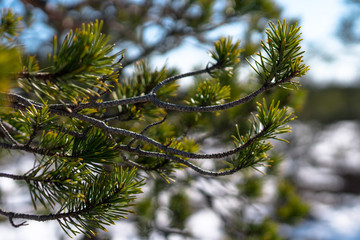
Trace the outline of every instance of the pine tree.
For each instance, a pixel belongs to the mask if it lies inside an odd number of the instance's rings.
[[[97,229],[103,229],[133,212],[136,197],[141,194],[145,181],[144,173],[158,177],[172,185],[176,171],[189,169],[198,176],[207,176],[211,178],[236,174],[242,170],[272,164],[269,155],[272,139],[284,141],[279,135],[290,132],[289,122],[294,119],[293,113],[277,101],[261,99],[252,113],[240,116],[249,119],[246,127],[243,120],[232,126],[226,124],[226,129],[232,128],[233,136],[228,135],[227,139],[233,139],[233,147],[226,145],[226,150],[213,153],[203,153],[205,138],[199,138],[193,135],[214,131],[203,120],[223,115],[229,117],[226,113],[247,103],[256,102],[261,96],[275,88],[297,89],[299,85],[298,79],[306,74],[308,68],[303,61],[303,52],[300,46],[300,28],[285,21],[269,22],[266,32],[266,41],[261,41],[261,48],[254,58],[254,63],[248,61],[256,76],[255,88],[244,96],[232,96],[233,79],[240,62],[240,42],[227,37],[215,41],[209,52],[212,60],[201,69],[181,74],[165,67],[153,70],[145,60],[135,62],[133,75],[127,77],[122,74],[123,63],[129,64],[134,61],[126,61],[126,51],[117,51],[107,35],[102,32],[103,22],[97,20],[70,31],[63,40],[53,39],[53,51],[49,55],[45,65],[41,67],[36,56],[26,56],[18,44],[17,35],[20,30],[20,18],[10,10],[3,10],[0,31],[2,38],[0,50],[1,105],[0,120],[1,139],[0,144],[2,151],[31,153],[34,160],[33,167],[23,174],[0,173],[0,177],[27,184],[34,210],[42,213],[24,213],[8,211],[0,207],[0,214],[8,218],[13,227],[24,226],[26,222],[17,223],[18,219],[41,221],[56,220],[65,232],[71,236],[81,233],[94,236]],[[185,95],[180,94],[175,81],[194,76],[197,85]],[[180,207],[174,218],[181,219],[170,224],[175,228],[182,228],[185,216]],[[176,202],[186,202],[186,196],[179,193],[173,196],[172,209],[177,209]],[[203,159],[214,162],[214,169],[203,168],[199,162]],[[138,209],[144,202],[139,202]],[[292,191],[284,187],[285,191]]]

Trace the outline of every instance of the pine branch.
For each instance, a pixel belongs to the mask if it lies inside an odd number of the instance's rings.
[[[201,154],[187,153],[176,149],[170,148],[156,141],[141,134],[124,129],[113,127],[108,125],[103,121],[94,118],[89,116],[74,112],[70,112],[56,109],[52,109],[50,104],[49,111],[55,114],[65,116],[72,117],[88,123],[105,131],[111,134],[127,136],[150,144],[165,152],[182,156],[188,158],[222,158],[233,154],[241,150],[243,148],[239,148],[222,153],[210,154]],[[163,102],[159,100],[153,95],[148,95],[148,96],[153,96],[150,101],[163,108],[168,109],[187,112],[208,112],[224,110],[248,102],[263,92],[290,80],[285,78],[284,82],[264,83],[258,90],[247,96],[238,100],[220,105],[212,106],[199,107],[185,106]],[[42,110],[42,104],[38,103],[33,104],[34,102],[26,99],[23,97],[13,94],[1,93],[2,97],[4,95],[9,99],[16,99],[29,106],[33,106],[39,110]],[[164,80],[165,84],[171,81]],[[18,102],[11,102],[15,105]]]
[[[270,22],[266,43],[262,42],[262,51],[258,53],[258,58],[252,67],[261,81],[261,85],[247,96],[228,102],[230,88],[223,79],[231,79],[240,60],[239,41],[233,43],[231,38],[222,38],[214,44],[214,50],[209,51],[214,63],[210,63],[203,69],[182,74],[176,74],[164,68],[152,71],[143,61],[137,64],[133,77],[117,83],[119,62],[115,62],[115,57],[122,53],[113,54],[113,45],[107,44],[108,38],[100,32],[102,23],[95,22],[69,33],[58,49],[55,37],[53,52],[50,56],[50,66],[46,72],[42,72],[31,63],[15,76],[23,90],[35,93],[37,101],[9,92],[0,92],[0,100],[10,114],[1,114],[0,131],[4,136],[4,142],[0,143],[0,148],[35,153],[37,165],[23,176],[1,173],[0,176],[16,180],[22,180],[27,183],[35,209],[39,202],[46,207],[60,206],[56,214],[38,215],[9,212],[0,209],[0,215],[8,217],[11,224],[16,227],[26,223],[14,224],[13,219],[18,218],[40,221],[57,220],[65,232],[74,234],[78,232],[95,234],[92,229],[103,229],[107,225],[131,212],[128,208],[141,190],[142,181],[136,176],[137,169],[157,173],[167,181],[175,170],[187,167],[200,174],[213,177],[231,175],[245,168],[258,166],[267,162],[268,158],[266,154],[272,147],[268,140],[283,140],[277,136],[291,130],[286,124],[293,119],[292,114],[272,102],[269,107],[265,101],[258,104],[257,111],[250,120],[250,127],[247,133],[242,135],[237,128],[237,136],[233,136],[235,146],[231,149],[212,153],[199,153],[198,144],[188,139],[178,140],[179,133],[165,133],[168,126],[164,123],[170,111],[192,113],[215,112],[227,110],[251,101],[261,94],[276,87],[290,84],[298,86],[294,78],[303,76],[309,68],[303,64],[300,48],[299,27],[290,27],[284,22],[276,26]],[[205,73],[210,79],[201,81],[193,99],[183,105],[168,100],[175,96],[176,88],[175,81],[189,77],[199,77]],[[196,159],[218,159],[225,160],[227,168],[210,170],[198,166]],[[127,121],[109,121],[122,114]],[[159,115],[166,115],[162,120],[156,121]],[[119,165],[129,166],[125,171]],[[139,120],[135,125],[129,120]],[[146,117],[146,123],[139,122]]]
[[[77,156],[67,155],[69,154],[63,154],[55,152],[49,151],[49,149],[45,149],[30,147],[32,146],[22,145],[11,144],[5,143],[1,143],[0,141],[0,148],[12,150],[18,150],[45,156],[50,156],[48,157],[54,156],[58,157],[77,158]]]
[[[26,214],[22,213],[10,212],[0,209],[0,215],[8,217],[13,226],[13,219],[20,219],[42,221],[57,220],[64,229],[76,234],[77,232],[68,225],[68,221],[81,232],[85,233],[92,228],[97,228],[104,229],[103,225],[114,224],[113,221],[123,217],[132,211],[125,209],[131,206],[131,202],[135,199],[134,195],[141,193],[140,187],[143,185],[142,181],[133,182],[136,169],[129,171],[124,171],[122,168],[114,167],[111,172],[103,173],[98,176],[92,181],[86,183],[84,197],[82,200],[70,199],[61,206],[58,212],[45,215]],[[17,180],[32,180],[25,177],[20,177],[8,174],[1,174],[2,176],[11,178]],[[93,231],[90,232],[95,235]],[[23,223],[19,225],[25,225]]]
[[[125,105],[140,103],[151,103],[160,108],[167,110],[171,110],[183,112],[214,112],[226,110],[243,104],[248,102],[252,100],[256,97],[264,92],[269,90],[277,86],[288,83],[297,75],[295,73],[289,77],[280,81],[274,83],[270,83],[266,82],[261,87],[250,94],[246,96],[228,103],[221,104],[212,106],[188,106],[176,104],[171,103],[162,101],[157,98],[155,93],[162,87],[169,83],[182,78],[190,76],[194,76],[201,73],[208,73],[208,68],[197,71],[179,75],[169,78],[165,80],[152,89],[151,93],[146,95],[134,97],[123,99],[100,102],[80,103],[79,105],[69,104],[50,104],[49,107],[52,110],[57,110],[61,111],[66,109],[71,110],[76,108],[76,112],[77,111],[88,108],[92,108],[103,109]],[[38,106],[41,106],[41,104],[25,98],[15,94],[10,94],[9,99],[15,99],[20,103],[25,104],[25,106],[29,106],[34,103]],[[4,96],[8,93],[0,93],[0,94]]]

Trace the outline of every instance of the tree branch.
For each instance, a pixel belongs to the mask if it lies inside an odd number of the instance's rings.
[[[79,119],[80,120],[102,129],[111,134],[117,134],[130,137],[150,144],[167,153],[178,155],[188,158],[194,158],[198,159],[207,158],[222,158],[233,154],[242,150],[244,147],[239,147],[225,152],[210,154],[198,154],[186,152],[163,145],[155,140],[138,133],[128,130],[107,125],[105,122],[92,117],[75,112],[71,112],[59,109],[49,108],[50,112],[60,115]],[[290,80],[292,78],[270,84],[265,83],[257,90],[247,96],[235,101],[215,106],[203,106],[199,107],[185,106],[163,102],[157,99],[155,94],[140,96],[143,101],[147,100],[153,103],[157,106],[169,110],[174,110],[186,112],[208,112],[224,110],[242,104],[251,100],[263,92],[278,85]],[[33,105],[40,110],[42,109],[42,104],[36,102],[15,94],[9,93],[0,93],[0,96],[6,97],[7,99],[11,100],[14,106],[25,107],[17,104],[19,102],[27,106]],[[182,77],[207,72],[207,68],[202,70],[176,76],[166,79],[155,87],[152,92],[162,86]],[[110,101],[112,102],[97,103],[100,107],[116,106],[115,101]],[[21,148],[14,146],[8,146],[5,148],[15,149],[22,149]],[[23,149],[32,152],[40,152],[37,150],[29,148],[30,149]],[[127,99],[121,100],[125,103]],[[257,138],[255,137],[251,139]]]
[[[10,142],[14,144],[19,146],[21,144],[15,140],[7,130],[3,123],[3,122],[0,117],[0,131],[7,137]]]
[[[163,119],[157,122],[151,124],[145,127],[140,133],[141,134],[145,134],[150,128],[154,126],[159,125],[166,121],[167,117],[167,115],[165,115]],[[136,140],[135,138],[129,142],[128,146],[131,147],[131,146]]]
[[[211,171],[203,169],[188,161],[176,156],[163,153],[153,152],[149,151],[145,151],[139,148],[132,148],[128,146],[118,146],[119,149],[125,151],[135,153],[141,156],[161,158],[164,159],[168,159],[178,163],[183,164],[186,166],[203,175],[214,176],[221,176],[230,175],[244,168],[244,165],[241,164],[235,168],[230,169],[225,171]],[[222,158],[233,155],[238,152],[239,152],[252,144],[266,132],[268,127],[266,125],[262,131],[252,137],[246,142],[240,146],[231,150],[223,152],[211,154],[199,154],[184,152],[182,152],[190,157],[188,158],[197,159],[203,159]],[[137,163],[129,160],[123,155],[124,160],[129,163],[136,167],[138,167],[144,170],[157,170],[155,169],[148,168]]]
[[[138,155],[148,157],[152,157],[166,159],[182,164],[203,175],[216,177],[221,176],[231,175],[236,172],[237,172],[244,168],[243,164],[238,166],[238,167],[223,171],[216,171],[206,170],[188,161],[176,156],[162,153],[146,151],[140,149],[134,148],[127,148],[127,150],[126,151],[138,154]],[[136,167],[138,167],[143,170],[148,171],[156,170],[157,169],[148,168],[132,161],[128,160],[129,163]]]
[[[70,211],[66,213],[61,213],[42,215],[28,214],[12,212],[7,211],[0,209],[0,214],[4,216],[8,217],[12,225],[16,227],[15,223],[14,225],[12,221],[14,218],[21,219],[33,220],[42,222],[52,220],[56,220],[70,218],[75,218],[83,214],[90,212],[95,208],[100,205],[108,203],[109,199],[113,196],[107,196],[107,198],[101,199],[102,201],[86,206],[80,210]],[[118,194],[123,188],[122,184],[119,188],[114,190],[113,194]],[[23,223],[18,225],[21,226],[25,224]]]
[[[205,175],[228,175],[239,169],[236,169],[219,173],[204,170],[180,158],[168,155],[171,154],[192,159],[217,159],[226,157],[235,154],[250,145],[263,135],[266,130],[266,128],[252,137],[244,144],[236,148],[222,152],[210,154],[199,154],[183,151],[169,147],[151,138],[145,136],[144,132],[138,133],[128,130],[116,127],[110,126],[103,121],[87,115],[72,111],[71,108],[78,110],[88,108],[107,108],[126,104],[130,104],[148,102],[152,103],[156,106],[168,110],[173,110],[183,112],[211,112],[229,109],[249,101],[265,91],[279,85],[290,81],[292,77],[273,83],[266,82],[258,89],[252,93],[240,99],[224,104],[209,106],[199,106],[199,107],[179,105],[161,101],[156,96],[156,92],[162,87],[170,83],[179,79],[204,73],[208,73],[219,67],[215,64],[210,67],[200,70],[174,76],[168,78],[162,81],[153,88],[149,94],[125,99],[100,102],[93,102],[76,105],[74,104],[57,104],[49,105],[49,110],[52,114],[56,114],[60,116],[65,116],[86,122],[105,131],[109,134],[121,135],[133,138],[127,147],[121,146],[120,148],[125,151],[137,153],[141,155],[170,159],[176,162],[181,163]],[[42,104],[13,93],[0,93],[0,97],[7,99],[13,108],[25,109],[32,105],[39,110],[43,108]],[[0,147],[11,149],[23,150],[34,153],[47,155],[51,154],[47,150],[32,148],[29,146],[19,146],[15,144],[11,145],[0,142]],[[131,148],[130,146],[135,140],[139,140],[154,146],[165,153],[151,152],[143,151],[138,148]],[[154,126],[149,124],[148,128]]]
[[[15,180],[27,180],[26,176],[21,175],[17,175],[5,173],[1,173],[0,171],[0,177],[3,177]]]
[[[75,156],[63,154],[52,152],[48,149],[33,148],[33,147],[26,145],[20,145],[4,143],[0,143],[0,148],[14,150],[19,150],[31,153],[47,156],[65,157],[70,158],[77,158],[77,156]]]
[[[183,112],[210,112],[226,110],[250,101],[260,94],[272,88],[290,81],[294,76],[272,83],[265,82],[259,89],[244,97],[231,102],[218,105],[195,107],[197,106],[188,106],[170,103],[159,100],[156,96],[156,92],[162,87],[174,81],[184,78],[210,72],[220,67],[216,64],[215,64],[210,67],[196,71],[181,74],[167,78],[158,84],[151,90],[149,94],[122,99],[99,102],[80,103],[79,105],[73,104],[50,104],[48,108],[56,110],[67,110],[67,111],[75,109],[78,111],[87,108],[92,108],[103,109],[125,105],[150,102],[156,106],[168,110],[173,110]],[[41,104],[29,99],[27,99],[19,95],[11,93],[0,93],[4,97],[5,97],[12,102],[18,102],[28,106],[32,105],[43,106]]]

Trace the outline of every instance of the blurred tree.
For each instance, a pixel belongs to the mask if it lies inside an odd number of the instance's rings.
[[[318,88],[314,87],[308,88],[307,95],[307,100],[304,106],[305,111],[302,111],[299,115],[299,119],[305,122],[316,121],[322,124],[329,124],[340,121],[345,120],[360,120],[360,109],[354,103],[360,101],[360,90],[358,86],[348,87],[327,86],[326,88]],[[332,107],[325,107],[330,106]]]
[[[12,49],[18,53],[10,56],[23,55],[21,61],[18,56],[13,62],[21,67],[10,71],[4,65],[0,65],[7,82],[16,83],[2,89],[1,131],[2,135],[1,148],[28,152],[35,154],[34,167],[24,174],[1,173],[1,177],[25,182],[29,189],[33,205],[40,215],[18,213],[0,210],[0,214],[7,217],[13,226],[25,225],[13,222],[18,218],[42,221],[56,220],[69,235],[81,232],[89,235],[131,212],[129,208],[144,183],[150,188],[134,209],[138,214],[129,218],[137,223],[139,235],[148,238],[155,232],[166,237],[172,235],[193,236],[187,228],[188,219],[200,208],[210,208],[223,220],[224,238],[279,239],[276,221],[293,223],[305,215],[307,211],[291,211],[302,204],[293,191],[277,191],[284,211],[276,211],[277,204],[269,205],[269,214],[249,215],[253,204],[263,204],[263,185],[268,182],[247,167],[260,168],[278,183],[283,182],[276,167],[281,158],[275,155],[269,158],[268,153],[272,146],[268,141],[290,130],[286,124],[294,117],[273,99],[281,100],[283,105],[300,106],[295,90],[289,94],[288,88],[298,88],[296,78],[304,75],[309,68],[302,63],[299,27],[282,22],[270,23],[266,32],[267,40],[263,43],[253,65],[254,74],[247,83],[236,81],[241,59],[255,52],[260,45],[255,42],[258,33],[263,32],[268,20],[279,16],[279,10],[272,1],[194,1],[91,1],[71,2],[23,1],[25,8],[25,23],[30,25],[32,12],[38,8],[48,15],[48,23],[63,39],[59,44],[56,36],[52,43],[53,51],[46,61],[24,54],[16,43],[19,18],[10,11],[2,11],[2,23],[10,23],[2,28],[3,44],[1,59]],[[201,69],[180,75],[176,69],[152,70],[144,59],[156,53],[164,53],[176,47],[187,37],[194,37],[202,44],[213,42],[208,33],[225,25],[242,21],[247,27],[242,51],[239,44],[228,37],[216,41],[210,53],[213,61]],[[190,89],[180,92],[174,82],[185,77],[194,77],[195,85]],[[231,191],[201,187],[201,182],[219,186],[231,183],[236,188]],[[128,58],[108,41],[116,43],[119,49],[128,47],[138,53]],[[217,208],[217,201],[234,199],[238,204],[223,204],[229,212]],[[156,216],[166,208],[169,221],[160,223]],[[195,190],[204,201],[197,207],[190,193]],[[133,75],[125,75],[122,69],[135,64]],[[148,40],[148,34],[156,30],[157,38],[152,42]],[[256,105],[255,100],[261,93],[271,104],[264,100]],[[219,151],[212,154],[202,153],[216,146]],[[169,201],[164,203],[161,199],[162,194],[170,195]],[[170,183],[175,177],[177,188],[170,188]],[[190,168],[179,175],[174,170]],[[233,149],[227,151],[229,144],[236,144]],[[271,162],[272,168],[261,168]],[[243,175],[232,175],[242,169]],[[69,28],[80,27],[65,34]],[[209,163],[208,159],[223,159]],[[215,170],[206,170],[203,164]],[[254,229],[262,228],[261,233]]]
[[[359,16],[360,12],[360,1],[356,0],[346,0],[347,4],[350,6],[349,11],[346,15],[344,15],[340,23],[340,26],[338,31],[341,39],[347,43],[359,43],[360,39],[360,32],[358,31],[360,24]]]
[[[130,49],[132,54],[123,61],[124,67],[146,57],[159,53],[161,54],[169,52],[169,50],[180,46],[185,39],[190,37],[197,40],[201,45],[210,44],[216,40],[210,34],[227,26],[239,28],[244,28],[244,35],[242,39],[243,47],[243,57],[253,54],[258,48],[259,37],[263,32],[269,19],[278,19],[280,15],[280,9],[272,0],[240,1],[226,0],[228,1],[200,0],[159,1],[149,0],[105,0],[66,1],[62,0],[51,1],[29,0],[22,0],[22,5],[26,9],[25,19],[28,26],[34,23],[34,15],[39,13],[39,10],[46,15],[46,22],[54,31],[56,35],[63,36],[71,29],[78,27],[83,23],[87,23],[101,18],[104,23],[103,32],[111,36],[111,41],[115,43],[119,49]],[[235,27],[234,23],[243,23]]]

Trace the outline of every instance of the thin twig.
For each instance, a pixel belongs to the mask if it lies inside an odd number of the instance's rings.
[[[0,171],[0,177],[8,178],[14,180],[25,180],[27,179],[26,176],[21,175],[17,175],[5,173],[1,173]]]
[[[24,226],[28,225],[26,221],[24,221],[18,224],[15,224],[13,221],[13,217],[9,217],[9,221],[12,226],[16,228],[23,226]]]
[[[217,68],[218,68],[218,65],[215,64],[210,67],[207,67],[204,69],[199,70],[186,73],[173,76],[168,78],[164,80],[159,83],[151,90],[150,95],[155,95],[158,90],[162,87],[168,84],[177,80],[182,79],[187,77],[199,75],[204,73],[208,73]]]
[[[21,213],[11,212],[0,209],[0,214],[9,218],[9,219],[11,223],[13,219],[22,219],[33,220],[42,222],[52,220],[58,220],[63,219],[76,218],[84,214],[87,214],[92,211],[92,209],[97,207],[98,206],[107,202],[109,198],[113,197],[112,196],[108,196],[108,197],[99,202],[95,204],[86,205],[81,209],[73,211],[69,211],[65,213],[60,213],[44,215],[27,214]],[[114,194],[116,194],[120,191],[121,191],[123,187],[121,186],[117,189],[115,189]],[[24,223],[23,223],[18,226],[20,226],[24,225]],[[17,226],[16,224],[12,224],[13,226]]]
[[[153,170],[151,169],[150,169],[144,166],[133,161],[128,159],[122,151],[121,150],[120,154],[123,159],[124,162],[130,165],[139,169],[145,170],[146,171]]]
[[[163,153],[153,152],[143,150],[136,148],[127,148],[127,150],[126,151],[134,153],[140,155],[140,156],[151,157],[166,159],[182,164],[203,175],[216,177],[221,176],[231,175],[239,171],[245,167],[241,164],[235,168],[223,171],[216,171],[206,170],[194,164],[189,161],[176,156]],[[154,169],[148,168],[138,164],[134,162],[131,163],[138,166],[142,166],[138,168],[140,168],[146,170],[156,170]]]
[[[12,143],[19,146],[20,144],[19,142],[15,140],[7,130],[3,123],[3,122],[0,117],[0,129],[1,131],[8,139]]]
[[[162,124],[167,118],[167,114],[166,114],[163,119],[157,122],[151,124],[144,128],[140,133],[141,134],[145,134],[151,127]],[[134,139],[130,141],[128,145],[130,148],[131,146],[136,140],[137,139],[135,139]]]
[[[26,146],[30,146],[30,145],[33,141],[35,138],[38,131],[38,127],[39,127],[37,123],[33,128],[29,138],[25,145]]]
[[[13,126],[7,122],[4,121],[2,122],[4,126],[7,130],[15,133],[22,136],[26,136],[26,134]]]
[[[64,154],[57,153],[49,151],[49,149],[44,149],[36,148],[30,147],[32,146],[19,145],[4,143],[0,143],[0,148],[14,150],[19,150],[31,153],[47,156],[52,157],[62,157],[73,158],[77,158],[77,156],[75,156]]]

